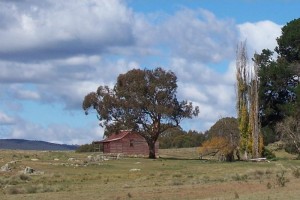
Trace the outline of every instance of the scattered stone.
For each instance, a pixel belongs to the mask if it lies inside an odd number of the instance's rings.
[[[45,173],[42,171],[38,171],[32,168],[27,166],[23,171],[23,174],[32,175],[42,175]]]
[[[141,171],[141,169],[138,169],[134,168],[129,170],[131,172]]]
[[[67,160],[73,162],[77,159],[74,158],[70,158]]]
[[[34,169],[30,167],[26,167],[23,172],[25,174],[33,174],[35,170]]]
[[[5,172],[11,171],[11,168],[10,168],[8,163],[5,164],[5,165],[1,167],[0,171]]]
[[[94,161],[98,162],[103,160],[103,156],[101,155],[97,155],[94,157]]]
[[[256,158],[254,159],[250,159],[250,161],[255,162],[271,162],[269,161],[265,158]]]
[[[117,159],[118,161],[121,157],[121,154],[119,152],[117,155]]]
[[[87,157],[88,161],[89,162],[93,162],[93,160],[94,160],[92,155],[90,155]]]
[[[127,184],[126,184],[122,187],[125,188],[131,188],[131,186]]]

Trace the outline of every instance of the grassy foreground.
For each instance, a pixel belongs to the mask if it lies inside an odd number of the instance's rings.
[[[55,199],[64,200],[113,199],[117,200],[126,199],[213,199],[217,200],[228,199],[299,199],[300,193],[300,161],[289,159],[280,159],[276,161],[255,163],[247,162],[240,162],[226,163],[214,161],[197,160],[197,154],[195,149],[176,149],[172,150],[160,150],[161,158],[154,160],[139,158],[124,158],[116,160],[92,161],[87,156],[97,156],[97,153],[52,152],[24,151],[10,151],[0,150],[0,167],[10,162],[11,172],[0,172],[0,199],[6,200],[49,200]],[[28,166],[34,169],[39,173],[29,175],[20,173]]]

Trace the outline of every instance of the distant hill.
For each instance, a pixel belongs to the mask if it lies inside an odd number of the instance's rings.
[[[20,139],[0,139],[0,149],[7,149],[26,150],[75,150],[80,146],[76,145],[72,145],[60,144],[51,143],[43,141],[36,141]]]

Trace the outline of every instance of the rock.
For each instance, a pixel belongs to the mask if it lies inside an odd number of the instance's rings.
[[[5,172],[11,171],[11,168],[10,168],[8,163],[6,164],[5,165],[1,167],[0,171]]]
[[[117,156],[117,160],[121,158],[122,154],[118,153]]]
[[[7,164],[16,164],[18,162],[16,161],[11,161]]]
[[[77,159],[74,158],[70,158],[67,160],[73,162]]]
[[[99,155],[96,155],[94,158],[94,160],[98,162],[103,160],[103,156]]]
[[[32,161],[38,161],[40,159],[34,158],[32,159],[30,160]]]
[[[38,171],[32,168],[27,166],[23,171],[23,174],[34,175],[42,175],[45,173],[42,171]]]
[[[91,155],[90,155],[87,157],[88,161],[89,162],[93,162],[94,160],[93,156]]]
[[[140,170],[142,169],[138,169],[134,168],[129,170],[131,172],[141,171]]]
[[[59,159],[58,158],[54,158],[54,161],[59,161]]]
[[[36,171],[34,169],[30,167],[26,167],[23,172],[25,174],[32,174]]]

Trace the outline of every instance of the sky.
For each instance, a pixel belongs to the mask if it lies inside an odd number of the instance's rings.
[[[201,109],[198,117],[184,120],[181,124],[184,130],[206,131],[221,117],[236,117],[235,102],[235,61],[237,44],[246,40],[249,61],[254,53],[266,48],[273,50],[276,45],[276,39],[281,33],[281,27],[291,20],[299,18],[300,1],[296,0],[147,0],[4,0],[0,0],[0,139],[14,138],[45,141],[68,144],[83,144],[103,139],[103,129],[99,125],[95,111],[86,116],[82,108],[82,102],[86,94],[96,90],[101,85],[113,86],[118,75],[132,69],[152,69],[159,67],[173,71],[178,79],[177,96],[179,100],[188,100]]]

